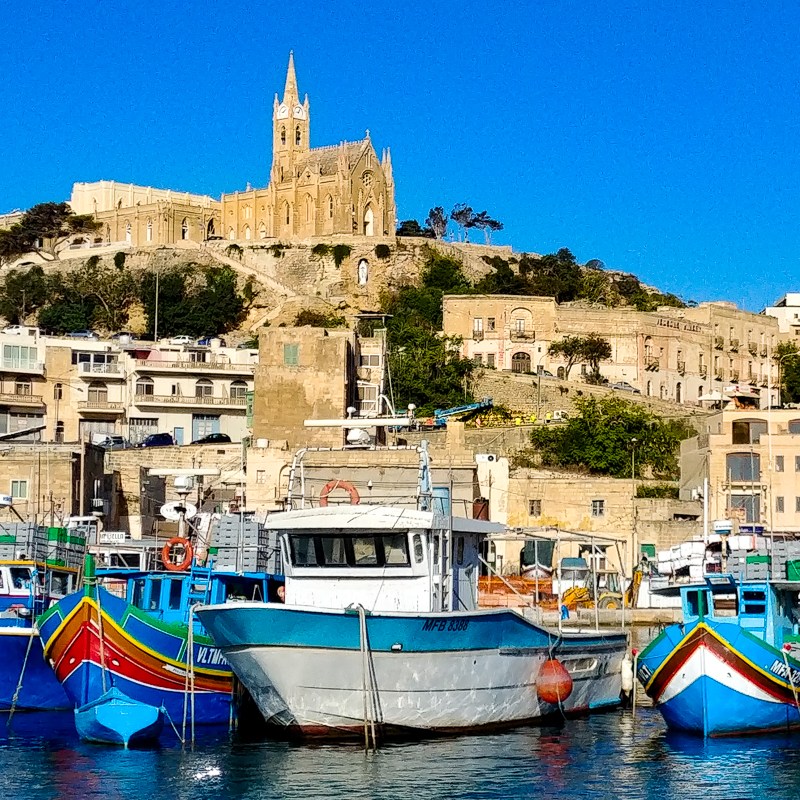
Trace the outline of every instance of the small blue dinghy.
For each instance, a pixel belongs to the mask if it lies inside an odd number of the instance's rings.
[[[126,747],[132,744],[139,744],[157,740],[163,728],[164,716],[162,709],[132,699],[115,687],[112,687],[96,700],[75,709],[75,722],[77,731],[81,739],[91,742],[111,744],[121,744]]]

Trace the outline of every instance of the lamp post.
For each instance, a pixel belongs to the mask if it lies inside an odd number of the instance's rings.
[[[632,437],[630,441],[631,449],[631,469],[632,491],[632,578],[639,561],[637,543],[636,508],[636,487],[635,464],[635,448],[638,441],[636,437]]]

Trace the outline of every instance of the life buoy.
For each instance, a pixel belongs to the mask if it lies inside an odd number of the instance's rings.
[[[327,482],[323,487],[320,493],[319,503],[322,508],[328,506],[328,495],[335,489],[340,488],[348,492],[350,499],[350,504],[353,505],[359,504],[360,498],[358,491],[352,483],[344,480],[335,479]]]
[[[172,571],[184,571],[188,569],[192,563],[193,553],[193,549],[189,540],[182,537],[173,537],[167,541],[162,549],[161,554],[162,562],[167,570]],[[182,561],[176,563],[172,559],[172,550],[176,547],[181,547],[184,551],[184,557]]]

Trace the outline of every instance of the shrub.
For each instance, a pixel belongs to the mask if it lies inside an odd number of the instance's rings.
[[[241,259],[243,252],[242,247],[234,243],[229,245],[225,248],[225,252],[228,257],[236,257]]]
[[[123,268],[126,258],[126,253],[121,251],[115,254],[113,260],[114,266],[118,269]]]
[[[94,269],[98,266],[100,261],[100,257],[95,254],[88,259],[85,266],[89,269]]]
[[[336,267],[339,268],[344,260],[350,256],[352,249],[349,245],[343,244],[338,244],[332,247],[332,253]]]
[[[636,493],[636,498],[648,498],[675,499],[679,499],[679,490],[677,486],[665,483],[647,485],[643,484],[637,486]]]
[[[314,246],[311,251],[313,256],[319,258],[323,258],[329,256],[331,253],[331,249],[330,245],[323,243],[319,243]]]
[[[337,315],[333,313],[327,313],[316,311],[309,309],[303,309],[295,316],[294,327],[308,326],[322,328],[337,328],[346,327],[346,319],[342,316]]]
[[[391,254],[391,249],[388,245],[384,244],[378,244],[375,248],[375,253],[378,259],[384,260],[389,258]]]
[[[281,258],[286,247],[286,246],[280,243],[277,243],[272,245],[268,248],[272,254],[276,258]]]

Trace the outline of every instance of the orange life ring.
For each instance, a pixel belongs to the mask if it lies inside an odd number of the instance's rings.
[[[193,549],[189,540],[182,537],[173,537],[167,541],[162,549],[161,554],[162,562],[167,570],[172,571],[185,571],[191,566],[193,555]],[[177,546],[183,547],[185,554],[183,560],[177,564],[171,560],[172,549]]]
[[[319,503],[322,508],[328,506],[328,496],[334,489],[339,488],[343,489],[348,492],[350,499],[350,504],[355,505],[360,503],[360,497],[358,491],[352,483],[343,480],[335,479],[327,482],[323,487],[320,493]]]

